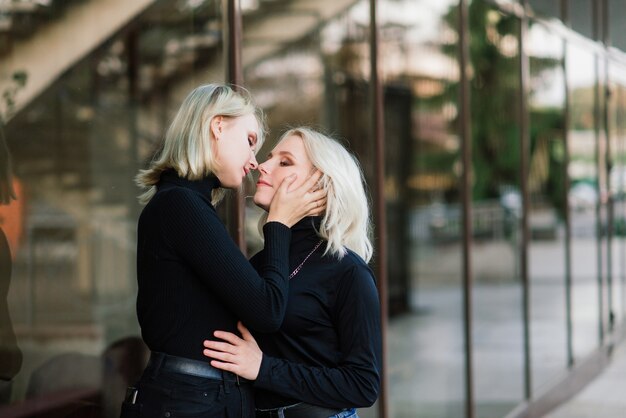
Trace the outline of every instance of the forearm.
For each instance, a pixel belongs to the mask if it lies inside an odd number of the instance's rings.
[[[264,355],[258,377],[254,384],[256,387],[274,392],[286,397],[321,406],[333,408],[367,407],[372,405],[377,399],[380,383],[380,377],[374,365],[362,364],[347,364],[332,368],[309,366],[271,357]]]
[[[286,226],[277,223],[267,224],[263,230],[266,234],[267,250],[259,271],[255,270],[233,241],[214,211],[204,206],[199,202],[184,194],[170,196],[169,201],[162,204],[160,224],[163,228],[163,239],[185,262],[201,281],[213,292],[240,318],[253,329],[264,332],[276,331],[282,323],[286,307],[288,291],[288,256],[291,232]]]

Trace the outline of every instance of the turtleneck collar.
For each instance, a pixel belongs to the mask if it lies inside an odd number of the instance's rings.
[[[302,219],[291,227],[292,233],[292,243],[295,242],[306,239],[310,239],[319,240],[319,238],[316,231],[318,231],[321,225],[322,217],[320,216],[310,216]]]
[[[179,176],[175,170],[167,170],[162,173],[157,188],[160,189],[169,185],[174,185],[187,188],[195,191],[211,199],[211,194],[214,188],[220,187],[220,183],[218,178],[212,174],[209,175],[199,180],[190,180]]]

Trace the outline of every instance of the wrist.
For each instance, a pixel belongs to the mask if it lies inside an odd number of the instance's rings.
[[[263,353],[261,352],[257,359],[255,371],[254,376],[251,380],[257,380],[259,376],[262,362],[263,358]]]
[[[254,381],[254,385],[258,387],[263,387],[267,385],[271,381],[272,357],[268,356],[263,352],[261,356],[261,361],[259,365],[259,370],[256,378]]]
[[[272,216],[271,214],[267,216],[266,223],[273,222],[281,223],[289,228],[291,228],[292,225],[293,227],[293,223],[290,223],[284,219],[281,219],[281,218],[277,216]]]

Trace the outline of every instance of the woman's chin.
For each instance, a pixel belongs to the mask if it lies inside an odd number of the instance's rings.
[[[266,211],[267,212],[269,212],[270,202],[266,202],[266,199],[258,198],[256,197],[258,196],[254,196],[253,200],[256,206]]]

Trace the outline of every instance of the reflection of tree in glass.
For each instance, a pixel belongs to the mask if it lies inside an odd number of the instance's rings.
[[[553,84],[563,82],[555,78],[555,74],[564,72],[563,63],[563,48],[561,43],[559,49],[550,56],[529,56],[530,88],[531,98],[529,106],[530,163],[528,185],[531,199],[536,196],[549,201],[556,212],[562,219],[565,215],[566,205],[565,180],[565,143],[564,139],[565,121],[565,105],[564,98],[550,105],[533,105],[532,97],[539,95],[543,92],[551,90]],[[531,21],[528,33],[530,33],[535,22]],[[564,87],[561,83],[560,87]]]
[[[12,179],[12,170],[11,159],[5,135],[4,128],[8,120],[13,112],[15,103],[14,98],[18,91],[25,86],[27,78],[26,72],[18,71],[13,74],[12,79],[13,83],[2,92],[2,100],[0,103],[0,204],[9,204],[12,199],[16,199],[15,191],[13,190]]]
[[[520,82],[519,59],[519,19],[499,12],[485,1],[473,0],[469,7],[469,49],[471,68],[471,82],[470,104],[472,135],[473,169],[473,194],[475,199],[497,198],[502,185],[519,185],[520,149],[520,117],[519,106]],[[562,161],[558,147],[541,145],[541,133],[551,130],[562,129],[562,118],[554,111],[532,109],[530,117],[532,121],[531,140],[531,161],[534,154],[548,151],[551,174],[544,179],[550,183],[546,187],[553,189],[559,184],[558,175],[561,171],[558,166]],[[559,65],[559,59],[540,57],[530,57],[531,80],[541,82],[542,73]],[[452,6],[444,18],[449,28],[456,31],[458,27],[458,6]],[[442,45],[442,52],[455,58],[458,53],[458,35],[454,42]],[[458,93],[458,83],[451,83],[442,97],[455,97]],[[560,193],[550,193],[556,199],[560,199]]]
[[[22,354],[18,346],[8,309],[7,299],[12,271],[12,258],[7,238],[0,222],[0,404],[9,403],[11,395],[11,381],[21,367],[22,361]],[[26,83],[26,74],[17,72],[13,77],[14,85],[3,92],[3,106],[0,110],[0,205],[9,205],[12,200],[17,198],[13,188],[11,159],[4,132],[5,123],[13,109],[15,93]]]

